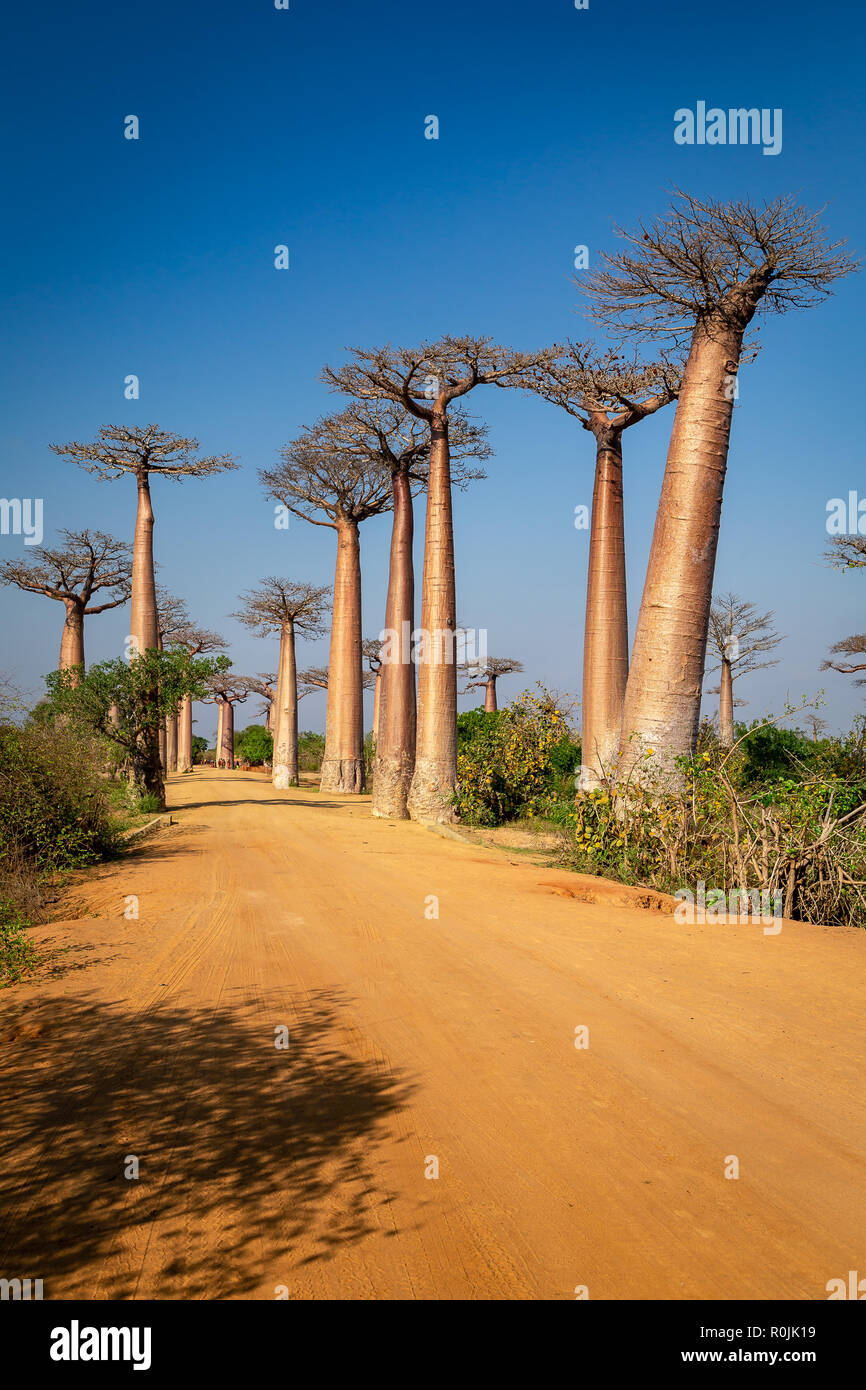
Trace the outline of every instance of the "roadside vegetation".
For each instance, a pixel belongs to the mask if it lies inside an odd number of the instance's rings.
[[[733,745],[722,742],[714,720],[701,723],[695,757],[679,759],[677,782],[641,773],[616,791],[610,783],[575,796],[575,773],[580,767],[580,742],[551,695],[526,693],[494,714],[477,709],[458,716],[460,788],[454,799],[464,824],[483,827],[516,826],[558,836],[557,861],[573,870],[672,893],[703,883],[727,895],[756,890],[780,897],[784,917],[866,927],[866,717],[858,717],[846,736],[818,738],[821,720],[807,713],[802,721],[813,725],[812,735],[769,718],[735,724]],[[802,716],[803,710],[789,710],[783,718]]]

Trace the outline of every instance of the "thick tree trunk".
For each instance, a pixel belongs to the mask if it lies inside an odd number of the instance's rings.
[[[81,603],[72,599],[64,599],[66,614],[61,639],[59,665],[59,670],[73,670],[79,667],[82,675],[85,665],[84,642],[84,609]],[[78,684],[79,676],[71,678]]]
[[[168,774],[178,771],[178,746],[179,742],[178,715],[167,717],[165,727],[166,749],[165,767]]]
[[[281,630],[278,672],[272,779],[274,786],[282,789],[299,785],[298,760],[298,713],[295,632],[293,623],[284,623]]]
[[[719,733],[720,743],[725,747],[729,748],[733,746],[734,740],[733,693],[732,667],[730,659],[723,657],[721,667],[719,711]]]
[[[218,721],[215,748],[215,763],[218,769],[222,753],[222,742],[224,718],[224,701],[219,699],[217,703],[218,711]]]
[[[161,764],[155,753],[157,740],[153,739],[151,749],[143,754],[137,755],[131,760],[131,780],[140,796],[152,796],[156,798],[159,811],[166,808],[164,783]]]
[[[680,755],[692,756],[696,744],[712,588],[733,404],[727,385],[738,365],[744,324],[738,330],[724,324],[698,325],[693,336],[673,426],[626,689],[618,777],[620,784],[650,749],[649,765],[665,777],[675,776],[674,760]]]
[[[234,768],[234,715],[233,704],[231,700],[223,700],[222,704],[221,741],[219,755],[224,761],[226,769],[230,770]]]
[[[374,690],[373,715],[372,734],[374,749],[378,741],[378,731],[380,710],[381,690],[381,668],[378,668],[375,673]]]
[[[611,429],[607,420],[589,417],[597,446],[589,548],[583,668],[580,791],[593,790],[610,778],[619,750],[629,662],[621,438],[621,432]]]
[[[193,736],[192,715],[192,702],[191,697],[185,696],[182,701],[177,719],[177,771],[182,772],[190,772],[193,766],[192,757],[192,740]]]
[[[359,793],[364,790],[365,776],[363,749],[363,690],[361,634],[361,582],[359,532],[357,522],[341,520],[337,527],[338,542],[332,615],[325,747],[320,787],[325,791],[340,793]]]
[[[485,712],[496,712],[498,707],[497,701],[496,684],[496,677],[488,677],[485,688],[485,701],[484,706]]]
[[[379,697],[378,718],[375,722],[376,752],[371,809],[375,816],[402,819],[408,818],[407,800],[414,770],[416,725],[415,667],[411,658],[410,639],[414,624],[413,507],[410,481],[402,470],[393,476],[393,516],[388,587],[385,617],[386,642],[377,681]]]
[[[153,538],[154,518],[151,502],[148,476],[145,471],[138,479],[138,505],[134,537],[130,634],[136,641],[141,652],[158,647],[158,625],[153,550]]]
[[[455,657],[456,606],[450,462],[447,419],[444,412],[434,414],[431,436],[421,611],[421,647],[418,664],[417,736],[415,766],[408,801],[409,814],[413,820],[451,821],[457,818],[451,797],[456,787],[457,729],[457,677]]]
[[[163,719],[159,725],[158,736],[160,765],[164,776],[168,769],[167,756],[167,719]],[[163,651],[163,642],[161,634],[157,632],[156,646],[159,651]]]

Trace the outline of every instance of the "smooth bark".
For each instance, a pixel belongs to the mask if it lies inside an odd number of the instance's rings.
[[[326,741],[320,786],[322,790],[339,793],[362,793],[365,783],[363,744],[363,686],[361,620],[361,580],[359,530],[357,522],[341,518],[336,525],[338,539],[332,617],[326,726]]]
[[[166,753],[165,767],[167,772],[172,773],[178,771],[178,748],[179,740],[178,715],[167,717],[165,725]]]
[[[286,788],[299,785],[298,756],[298,713],[295,632],[294,622],[284,622],[281,628],[276,700],[272,782],[276,788]]]
[[[376,738],[375,771],[372,796],[372,811],[375,816],[400,819],[408,818],[407,802],[415,762],[416,720],[415,669],[409,652],[404,651],[403,633],[412,631],[414,624],[414,582],[413,549],[414,521],[411,483],[405,471],[400,470],[392,478],[393,516],[385,626],[387,634],[395,634],[399,645],[398,660],[393,660],[394,652],[386,648],[377,677],[378,711],[374,715],[374,731]]]
[[[378,732],[380,712],[381,688],[381,667],[375,672],[373,711],[373,718],[372,733],[374,748],[378,741]]]
[[[182,701],[177,719],[177,771],[182,772],[190,772],[193,766],[192,754],[193,725],[192,720],[192,702],[191,697],[185,696]]]
[[[592,413],[588,422],[596,440],[596,461],[590,532],[583,662],[580,791],[598,788],[611,774],[619,749],[629,664],[626,575],[624,529],[621,430],[611,427],[604,415]]]
[[[148,473],[144,472],[137,477],[138,503],[133,548],[133,565],[130,634],[136,641],[141,652],[158,647],[158,619],[153,550],[154,516],[151,501]]]
[[[721,662],[719,713],[719,733],[720,743],[725,747],[732,748],[734,741],[733,689],[732,666],[731,661],[726,657],[722,657]]]
[[[738,365],[746,318],[739,327],[732,327],[730,321],[701,324],[696,328],[684,374],[670,442],[626,689],[618,780],[622,779],[646,756],[664,778],[675,776],[675,758],[692,755],[696,746],[714,572],[733,405],[730,383]]]
[[[489,677],[486,682],[485,689],[485,701],[484,706],[485,712],[496,712],[498,708],[496,686],[496,677]]]
[[[224,701],[220,698],[217,699],[218,715],[218,720],[215,750],[215,763],[218,768],[222,755],[222,744],[224,717]]]
[[[221,702],[220,743],[218,751],[218,756],[223,759],[226,769],[230,770],[234,768],[234,716],[233,701],[224,699]]]
[[[84,638],[84,604],[79,600],[67,597],[64,601],[66,614],[61,639],[59,665],[59,670],[72,670],[79,667],[83,673],[85,665]],[[71,677],[78,684],[78,676]]]
[[[452,821],[456,818],[451,798],[456,786],[457,728],[457,673],[455,656],[456,604],[450,460],[447,417],[444,410],[436,410],[432,417],[421,612],[422,648],[418,663],[417,735],[415,765],[407,805],[412,820]]]

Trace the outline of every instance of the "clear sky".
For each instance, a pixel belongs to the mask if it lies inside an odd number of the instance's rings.
[[[485,333],[522,349],[588,333],[572,264],[576,244],[596,254],[615,245],[611,228],[662,212],[674,183],[701,195],[769,197],[794,191],[863,252],[863,11],[853,4],[736,0],[718,7],[686,1],[592,0],[583,12],[569,0],[439,0],[432,6],[397,0],[292,0],[287,11],[266,0],[154,0],[138,5],[46,2],[6,12],[3,102],[1,494],[44,499],[46,544],[60,527],[94,527],[132,538],[134,481],[101,482],[48,452],[49,442],[91,438],[102,423],[149,423],[199,438],[205,453],[236,453],[243,471],[184,484],[154,480],[159,581],[186,598],[195,620],[224,632],[239,673],[274,669],[276,649],[228,619],[240,591],[270,572],[324,584],[333,578],[332,533],[297,520],[278,532],[255,475],[301,427],[340,403],[318,380],[323,362],[340,363],[346,346]],[[834,573],[823,562],[827,500],[866,488],[859,420],[865,276],[857,275],[821,308],[766,321],[759,360],[742,371],[729,463],[716,582],[777,613],[781,663],[738,684],[748,718],[824,686],[831,727],[846,726],[863,701],[847,676],[817,670],[830,642],[866,627],[866,573]],[[579,694],[587,534],[574,528],[574,506],[591,501],[592,438],[560,410],[516,393],[477,389],[469,406],[489,422],[494,453],[487,479],[456,499],[459,618],[488,632],[488,653],[522,658],[527,675],[502,681],[503,697],[537,681]],[[626,435],[626,506],[631,618],[637,613],[672,415],[668,410]],[[3,588],[1,669],[33,694],[57,661],[62,605]],[[696,105],[782,109],[783,147],[675,145],[674,111]],[[365,634],[382,627],[389,518],[362,527]],[[128,608],[87,620],[87,661],[121,654]],[[301,704],[301,727],[322,728],[325,700],[316,694]],[[22,536],[0,536],[0,558],[26,554]],[[325,642],[301,648],[301,664],[326,664]],[[290,270],[274,269],[275,245],[289,245]],[[140,400],[123,399],[128,374],[140,377]],[[124,139],[124,117],[139,116],[140,139]],[[439,117],[439,140],[424,139],[426,116]],[[216,718],[203,707],[197,730],[209,735]],[[237,723],[253,722],[253,701]]]

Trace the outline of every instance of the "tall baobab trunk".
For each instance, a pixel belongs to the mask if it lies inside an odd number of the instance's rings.
[[[393,476],[393,517],[388,588],[385,619],[386,639],[376,687],[379,696],[378,719],[374,711],[374,730],[376,738],[376,757],[371,810],[375,816],[404,819],[408,817],[407,800],[414,770],[416,725],[415,669],[404,633],[411,635],[414,623],[413,508],[410,480],[402,470]]]
[[[215,748],[215,763],[218,768],[222,754],[222,746],[225,702],[221,698],[217,700],[218,714],[218,721]]]
[[[275,787],[283,789],[299,785],[298,758],[298,715],[295,631],[293,622],[284,622],[281,629],[276,702],[272,702],[269,716],[274,713],[275,719],[272,781]]]
[[[447,821],[456,819],[450,797],[456,787],[457,727],[457,677],[455,655],[456,606],[450,461],[447,418],[444,411],[435,411],[432,419],[421,610],[421,648],[418,664],[418,705],[415,767],[407,804],[411,819]]]
[[[166,771],[171,773],[178,771],[178,746],[179,742],[178,733],[178,715],[167,717],[165,728],[166,750]]]
[[[489,677],[486,683],[485,690],[485,701],[484,706],[485,712],[496,712],[498,708],[496,686],[496,679],[493,677]]]
[[[722,745],[729,748],[733,746],[734,739],[733,694],[732,663],[727,657],[722,657],[721,666],[719,711],[719,738]]]
[[[168,720],[164,719],[160,724],[160,731],[158,731],[158,739],[160,739],[160,766],[163,771],[163,777],[168,770],[167,753],[164,753],[168,743]],[[156,640],[157,652],[163,651],[163,635],[157,631]]]
[[[361,642],[361,583],[359,529],[356,521],[341,519],[337,525],[338,542],[333,601],[326,724],[326,742],[322,768],[321,789],[329,792],[360,793],[364,788],[362,647]]]
[[[79,668],[83,671],[85,665],[84,642],[84,609],[81,602],[71,599],[64,599],[66,614],[61,639],[59,662],[59,670]],[[78,676],[71,678],[78,684]]]
[[[182,773],[192,771],[192,701],[190,696],[184,696],[180,708],[177,720],[177,770]]]
[[[372,734],[374,745],[378,742],[378,731],[380,710],[381,690],[381,667],[375,671],[374,692]]]
[[[624,704],[619,779],[623,778],[648,749],[652,749],[656,766],[663,776],[674,776],[674,759],[692,755],[696,744],[715,561],[733,405],[729,384],[738,366],[744,328],[751,314],[744,311],[739,328],[717,320],[695,328],[674,421],[637,626]]]
[[[609,778],[618,754],[622,730],[623,707],[629,668],[626,575],[624,527],[621,430],[611,429],[606,419],[592,415],[589,422],[597,443],[589,551],[583,665],[580,791],[593,790]]]
[[[219,756],[224,760],[226,768],[230,770],[234,768],[234,718],[233,703],[230,699],[221,701],[222,713],[220,735]]]
[[[130,634],[137,642],[141,651],[158,647],[158,624],[153,549],[154,517],[151,502],[148,473],[144,472],[137,477],[138,493],[138,503],[134,539]]]

